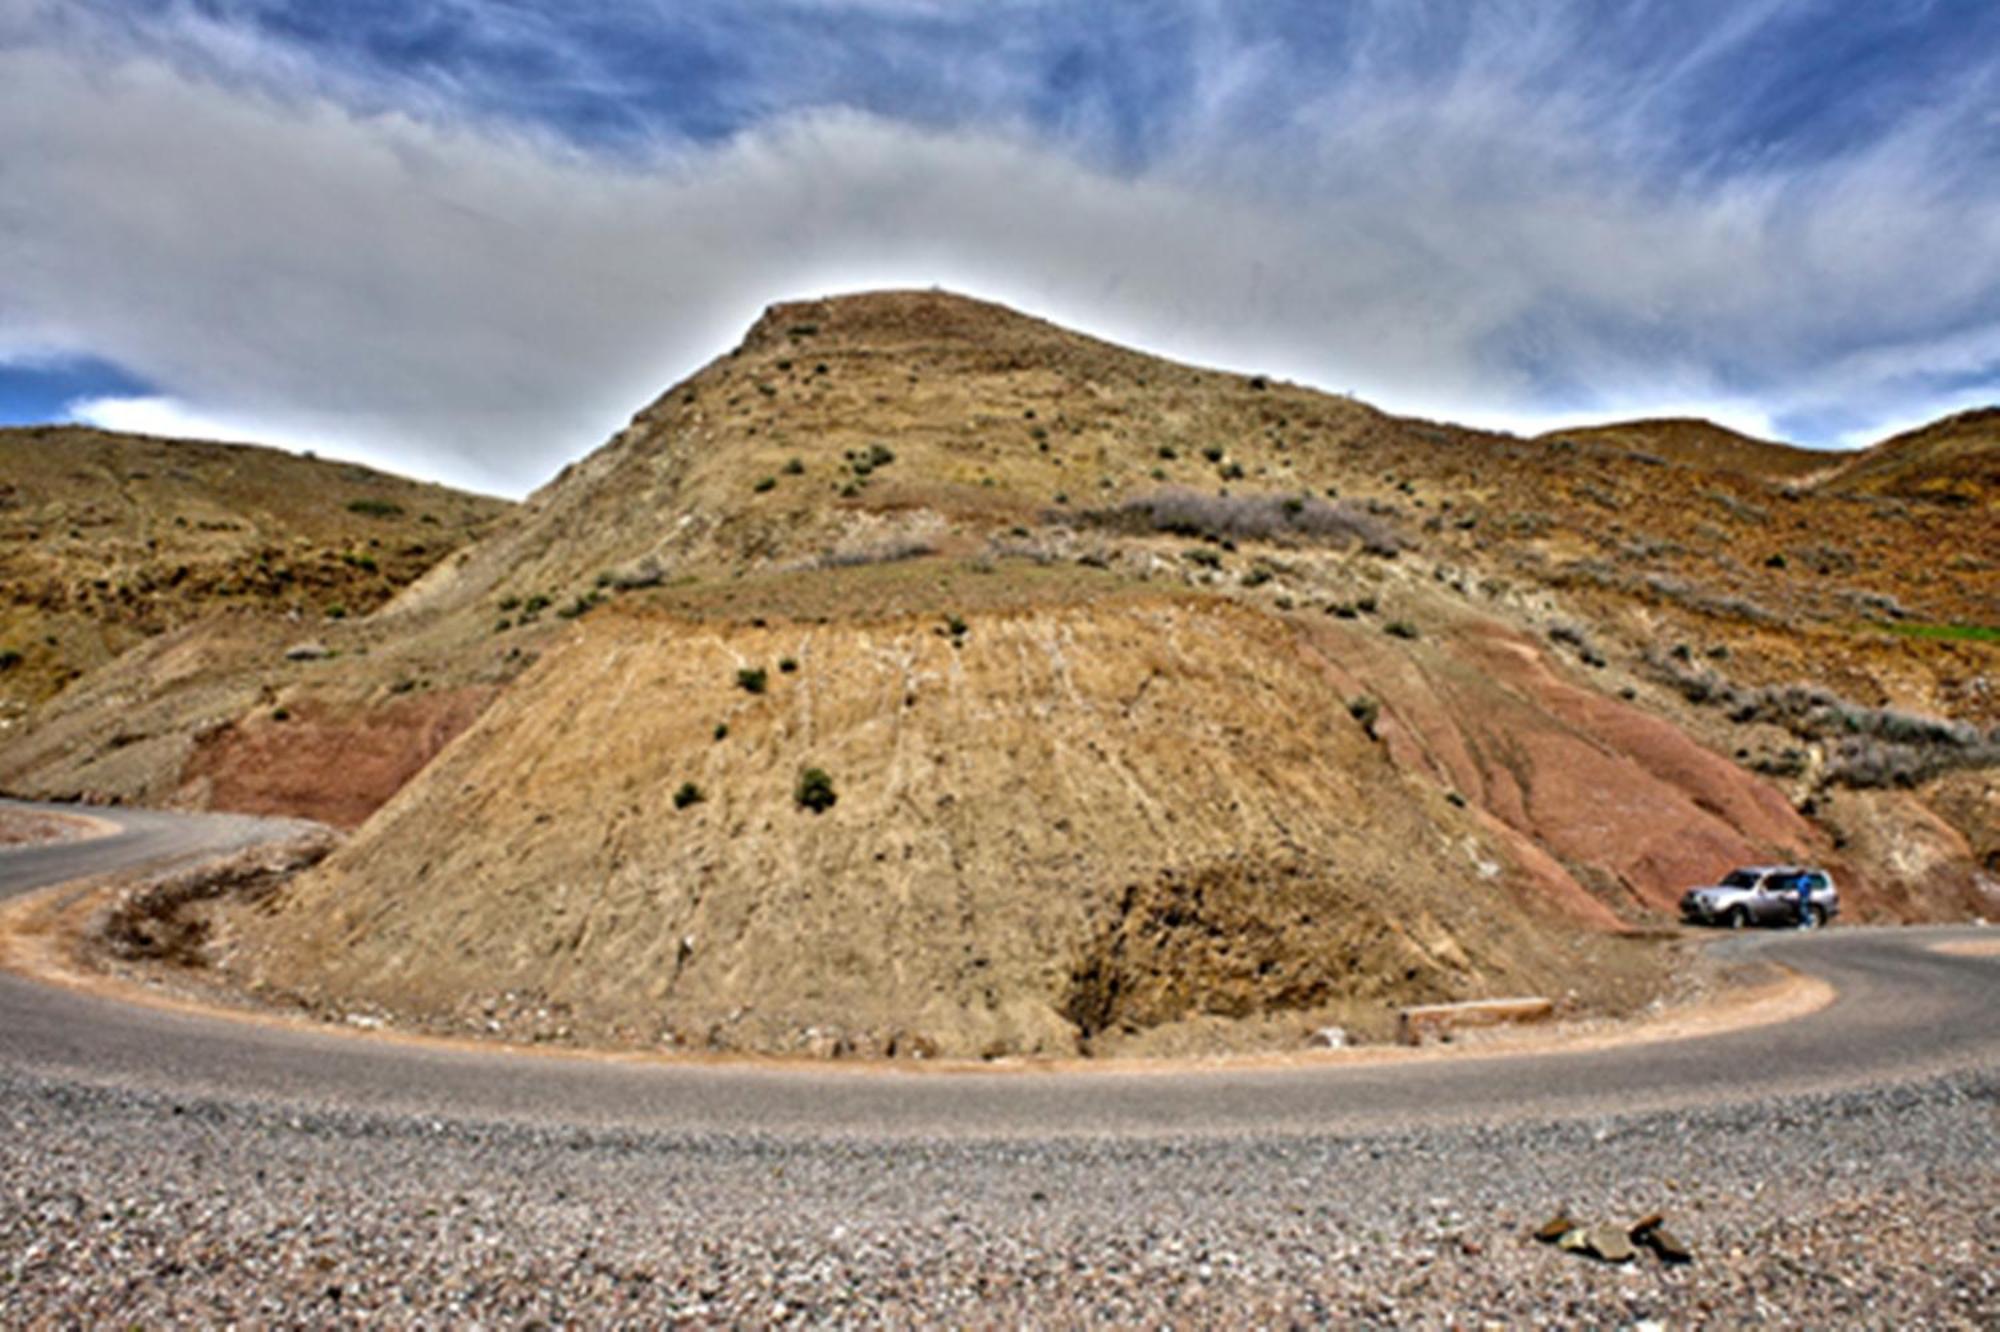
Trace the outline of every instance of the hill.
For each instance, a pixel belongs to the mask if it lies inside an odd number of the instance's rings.
[[[305,458],[267,448],[121,435],[76,426],[0,428],[0,570],[7,592],[0,613],[0,653],[10,665],[0,676],[0,708],[12,719],[141,641],[227,607],[252,607],[313,617],[367,614],[438,559],[481,535],[507,504],[346,464]]]
[[[1623,454],[1644,466],[1670,462],[1713,472],[1733,472],[1769,480],[1785,480],[1809,477],[1837,466],[1842,456],[1751,437],[1699,418],[1660,418],[1568,429],[1540,436],[1542,443],[1564,441]]]
[[[1315,1021],[1379,1029],[1392,1002],[1532,989],[1589,1011],[1625,1011],[1656,995],[1664,960],[1620,931],[1669,919],[1679,889],[1738,860],[1811,859],[1833,866],[1861,919],[1992,913],[1986,858],[2000,869],[1990,618],[2000,578],[1979,510],[1828,489],[1785,451],[1682,423],[1639,423],[1623,436],[1529,440],[1410,419],[1269,379],[1175,365],[944,292],[897,292],[773,306],[744,339],[368,618],[324,627],[325,658],[289,661],[284,629],[238,616],[160,637],[77,685],[0,753],[0,780],[19,788],[286,810],[338,807],[360,828],[343,851],[254,910],[217,909],[209,957],[241,982],[335,1013],[377,1011],[446,1028],[677,1047],[966,1054],[1194,1049],[1209,1041],[1293,1043]]]
[[[1840,492],[1991,509],[2000,495],[2000,407],[1964,412],[1894,437],[1854,456],[1825,482],[1828,489]]]

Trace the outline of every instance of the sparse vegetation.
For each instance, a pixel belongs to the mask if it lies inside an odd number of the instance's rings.
[[[402,516],[405,511],[401,505],[387,500],[363,497],[350,501],[345,508],[351,513],[381,519],[391,519]]]
[[[777,666],[781,674],[792,674],[799,668],[796,660],[790,656],[780,657]]]
[[[672,798],[675,810],[682,810],[704,801],[706,797],[701,787],[692,781],[684,781],[675,792]]]
[[[1861,788],[1917,785],[1950,770],[2000,765],[2000,726],[1984,733],[1968,723],[1894,709],[1860,706],[1817,686],[1805,684],[1748,689],[1737,686],[1708,668],[1694,669],[1681,658],[1648,656],[1652,671],[1692,703],[1725,709],[1732,723],[1778,725],[1801,739],[1822,741],[1828,750],[1823,775],[1827,782]]]
[[[1904,622],[1886,626],[1890,632],[1910,637],[1950,641],[2000,642],[2000,626],[1971,624],[1929,624]]]
[[[927,557],[936,554],[936,547],[930,542],[914,538],[897,538],[861,545],[841,547],[823,552],[814,558],[811,568],[836,569],[893,563]]]
[[[756,481],[753,486],[753,490],[757,493],[766,493],[775,489],[777,485],[777,479],[772,476],[765,476]]]
[[[1372,740],[1377,738],[1376,728],[1380,713],[1380,703],[1368,695],[1361,695],[1348,700],[1347,709],[1350,716],[1360,724],[1367,735]]]
[[[748,667],[737,670],[736,681],[741,689],[753,695],[760,695],[766,692],[768,685],[768,673],[763,667]]]
[[[1415,626],[1408,622],[1400,619],[1390,621],[1384,625],[1384,632],[1399,639],[1414,640],[1419,637],[1419,633]]]
[[[826,771],[817,767],[808,767],[800,774],[795,789],[795,802],[817,815],[834,806],[838,798],[832,779]]]
[[[730,733],[730,729],[727,723],[717,723],[713,731],[713,738],[715,742],[720,742],[726,739]]]
[[[0,649],[0,672],[12,671],[20,666],[24,660],[23,656],[18,650],[10,649]]]
[[[1289,495],[1212,496],[1189,490],[1173,489],[1131,499],[1116,508],[1083,514],[1084,522],[1125,531],[1155,531],[1214,540],[1308,541],[1332,544],[1358,544],[1368,553],[1386,557],[1400,552],[1404,543],[1386,523],[1353,504]]]
[[[785,475],[794,476],[804,475],[806,469],[802,459],[794,457],[786,462],[782,470]]]

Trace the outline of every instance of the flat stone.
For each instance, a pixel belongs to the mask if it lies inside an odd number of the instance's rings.
[[[330,651],[324,644],[310,641],[296,644],[287,649],[284,655],[286,660],[295,661],[311,661],[325,659],[331,655]]]
[[[1633,1240],[1638,1241],[1646,1234],[1656,1229],[1664,1223],[1664,1214],[1655,1211],[1633,1222],[1627,1233]]]
[[[1346,1048],[1350,1043],[1349,1035],[1344,1028],[1337,1026],[1319,1028],[1311,1034],[1308,1044],[1313,1048],[1338,1049]]]
[[[1644,1233],[1640,1240],[1657,1255],[1662,1262],[1674,1265],[1692,1264],[1693,1254],[1685,1243],[1662,1226],[1655,1226]]]
[[[1592,1227],[1587,1233],[1587,1242],[1589,1250],[1602,1260],[1611,1263],[1627,1263],[1635,1256],[1636,1250],[1623,1228],[1607,1224]]]
[[[1562,1239],[1565,1234],[1578,1228],[1579,1223],[1564,1209],[1559,1209],[1551,1218],[1533,1232],[1534,1238],[1542,1243],[1555,1243]]]

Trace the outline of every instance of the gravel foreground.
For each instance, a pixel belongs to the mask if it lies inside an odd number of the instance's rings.
[[[2000,1326],[2000,1074],[1961,1075],[1919,1086],[1672,1114],[1486,1129],[1262,1139],[813,1141],[601,1133],[189,1102],[35,1080],[0,1072],[0,1324],[554,1326],[662,1323],[1218,1324],[1281,1326],[1330,1320],[1376,1325],[1792,1323],[1826,1326]],[[1692,1267],[1668,1268],[1649,1255],[1620,1269],[1537,1244],[1526,1234],[1560,1204],[1584,1218],[1625,1221],[1658,1209],[1696,1253]]]

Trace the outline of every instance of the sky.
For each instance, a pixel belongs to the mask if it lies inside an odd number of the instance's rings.
[[[1684,413],[1817,447],[1856,447],[1954,410],[2000,401],[2000,6],[1989,0],[1138,0],[346,0],[0,0],[0,422],[78,420],[117,429],[265,442],[515,496],[599,444],[666,387],[733,345],[768,302],[882,287],[947,287],[1182,360],[1285,377],[1405,412],[1524,432],[1593,420]]]

